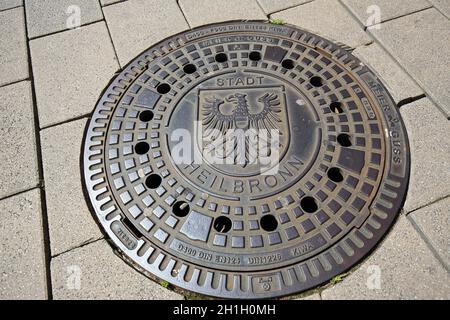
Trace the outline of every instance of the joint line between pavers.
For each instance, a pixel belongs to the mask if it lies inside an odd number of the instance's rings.
[[[429,7],[424,8],[413,11],[402,15],[384,20],[379,23],[380,24],[388,22],[402,18],[413,14],[419,13],[426,10],[431,9],[434,7],[430,5]],[[378,24],[371,24],[373,25],[365,26],[364,25],[364,29],[366,32],[368,28],[376,25]]]
[[[34,119],[34,129],[36,145],[36,153],[38,165],[38,169],[39,181],[45,183],[40,135],[40,127],[38,110],[32,63],[31,51],[30,46],[27,18],[26,7],[23,11],[24,17],[24,23],[26,39],[28,64],[33,107]],[[41,186],[40,190],[41,210],[42,233],[44,249],[44,260],[46,271],[45,277],[47,293],[47,299],[52,300],[53,298],[51,271],[51,255],[50,236],[46,197],[45,187]]]
[[[101,3],[100,1],[100,5],[103,9],[103,7],[107,7],[121,3],[129,1],[127,0],[121,0],[116,2],[115,2],[103,5],[102,7]]]
[[[102,16],[105,23],[109,38],[114,52],[115,58],[119,66],[119,70],[120,69],[123,67],[118,57],[117,51],[113,41],[111,33],[109,28],[108,21],[106,20],[100,0],[98,0],[99,5],[101,10]],[[126,1],[121,1],[124,2]]]
[[[17,84],[24,81],[29,81],[31,80],[30,77],[25,77],[27,78],[20,79],[15,81],[0,85],[0,88],[2,88]]]
[[[20,6],[15,6],[13,7],[0,10],[0,13],[3,12],[15,9],[22,7],[24,6],[22,5],[18,5]]]
[[[103,240],[105,240],[105,238],[103,235],[102,237],[93,239],[90,239],[76,246],[70,248],[66,250],[56,254],[51,257],[51,259],[53,259],[64,254],[75,250],[86,246],[97,242]]]
[[[36,185],[28,188],[23,189],[13,193],[9,194],[6,195],[0,198],[0,201],[6,200],[13,197],[20,195],[39,188],[41,187],[41,185],[40,183]]]
[[[294,5],[281,9],[268,13],[267,16],[270,17],[271,15],[275,14],[291,9],[302,6],[306,4],[308,4],[314,1],[315,0],[310,0],[310,1],[295,5]],[[260,6],[262,8],[259,2],[259,0],[256,0],[257,2]]]
[[[91,116],[92,112],[71,118],[63,121],[48,125],[41,127],[41,130],[43,130],[66,124],[69,123],[86,118],[92,117]]]
[[[185,21],[187,24],[190,30],[191,28],[192,30],[192,27],[188,20],[186,15],[185,14],[181,5],[180,4],[180,0],[176,0],[176,3],[181,12],[183,16]]]
[[[339,0],[340,3],[353,18],[360,26],[366,33],[368,35],[372,38],[372,40],[382,48],[394,62],[420,89],[425,93],[427,97],[438,110],[450,121],[450,116],[447,116],[444,111],[433,97],[429,93],[410,73],[378,39],[378,38],[373,35],[368,28],[364,26],[361,22],[345,3],[342,2],[342,0]],[[419,11],[424,11],[429,10],[434,8],[432,7],[424,9]],[[384,22],[380,23],[383,24]],[[410,13],[413,14],[415,13]]]
[[[408,212],[404,215],[408,216],[413,213],[417,211],[427,207],[435,204],[439,202],[448,198],[450,198],[450,194],[445,196],[444,196],[437,199],[433,201],[419,207],[414,209],[409,212]]]
[[[405,217],[407,218],[407,219],[411,224],[412,226],[419,235],[421,238],[425,243],[427,247],[432,253],[433,255],[439,262],[450,275],[450,268],[442,258],[434,247],[431,241],[430,240],[422,230],[409,215]]]
[[[28,37],[28,34],[27,37],[30,40],[35,40],[58,34],[71,31],[76,30],[80,28],[86,27],[94,24],[99,23],[103,21],[103,19],[102,19],[100,20],[99,20],[88,22],[79,26],[80,27],[70,29],[66,29],[55,31],[45,34],[33,37]]]

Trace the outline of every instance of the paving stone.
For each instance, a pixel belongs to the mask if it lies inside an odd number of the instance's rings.
[[[124,66],[132,59],[155,43],[169,36],[189,28],[175,0],[156,0],[149,2],[145,0],[131,0],[122,2],[103,8],[104,14],[110,30],[113,42],[117,52],[121,65]]]
[[[225,1],[219,0],[180,0],[179,3],[191,27],[196,27],[201,25],[219,22],[229,20],[257,20],[259,19],[266,20],[267,18],[262,9],[255,0],[229,0]]]
[[[0,10],[4,10],[16,7],[21,6],[23,5],[22,0],[1,0],[0,3]]]
[[[0,198],[35,187],[39,184],[39,179],[36,146],[31,86],[29,81],[25,81],[10,85],[0,88],[0,151],[0,173],[2,180],[0,187]]]
[[[404,207],[407,213],[433,202],[450,194],[450,141],[448,137],[450,130],[450,123],[440,111],[427,99],[422,99],[411,104],[405,105],[400,109],[409,137],[411,150],[411,176],[407,198]]]
[[[265,12],[268,14],[278,11],[293,7],[299,5],[312,1],[310,0],[286,0],[282,1],[278,0],[257,0]]]
[[[271,18],[281,19],[285,22],[296,25],[302,28],[306,29],[323,36],[329,39],[343,43],[351,47],[355,47],[372,42],[370,38],[359,25],[338,1],[317,0],[312,2],[271,15]]]
[[[450,1],[448,0],[427,0],[430,2],[434,5],[435,9],[436,8],[445,15],[449,18],[450,18]]]
[[[439,105],[444,111],[449,118],[450,116],[450,91],[448,85],[450,81],[450,72],[447,71],[450,64],[450,43],[448,40],[448,36],[450,28],[450,20],[434,9],[429,9],[381,24],[382,28],[378,30],[371,27],[368,29],[395,58],[405,67],[409,74],[415,78],[418,82]]]
[[[41,134],[41,140],[43,160],[47,207],[52,255],[59,254],[89,241],[101,238],[102,234],[93,217],[86,203],[82,189],[82,180],[80,170],[80,154],[82,141],[86,120],[82,119],[62,125],[43,130]]]
[[[356,48],[352,53],[359,58],[365,63],[370,66],[373,71],[377,74],[386,86],[397,103],[405,99],[418,96],[424,93],[422,89],[408,76],[394,60],[390,57],[388,53],[377,44],[375,43],[368,46],[363,46]]]
[[[305,301],[312,300],[321,300],[320,294],[318,293],[314,293],[314,294],[304,297],[296,299],[294,300],[307,300]]]
[[[378,23],[400,17],[416,11],[431,7],[431,4],[426,0],[404,0],[400,1],[384,0],[343,0],[343,2],[355,15],[360,21],[360,22],[366,26],[370,26]],[[379,20],[373,19],[374,15],[378,13],[379,9]]]
[[[45,260],[42,231],[40,193],[39,189],[35,189],[0,201],[0,300],[13,299],[46,299],[46,281]]]
[[[450,276],[430,250],[406,217],[402,216],[386,239],[369,259],[362,264],[359,268],[341,282],[328,289],[324,290],[321,294],[323,300],[384,299],[388,300],[419,299],[450,299]],[[380,284],[376,281],[379,274]]]
[[[31,38],[63,30],[76,28],[86,24],[101,20],[103,17],[100,5],[98,1],[86,0],[27,0],[26,5],[28,32],[28,36]]]
[[[56,299],[144,299],[157,299],[172,300],[183,299],[182,296],[164,288],[136,271],[120,258],[115,255],[111,248],[105,240],[102,240],[82,247],[61,255],[53,259],[51,264],[53,296]]]
[[[25,28],[24,15],[24,11],[22,7],[0,12],[0,86],[3,85],[25,79],[29,77],[28,66],[28,60]]]
[[[93,109],[102,91],[107,85],[114,74],[119,67],[115,57],[114,51],[104,21],[76,29],[33,40],[30,43],[38,110],[41,127],[57,123],[90,113]]]
[[[436,203],[414,212],[410,216],[422,232],[441,258],[446,264],[449,271],[450,269],[450,198],[447,198]]]

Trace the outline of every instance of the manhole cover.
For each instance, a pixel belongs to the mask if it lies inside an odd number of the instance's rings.
[[[392,98],[374,74],[344,49],[320,37],[291,26],[283,26],[260,22],[229,22],[195,29],[172,37],[150,48],[138,57],[112,81],[96,106],[86,134],[84,152],[84,175],[90,201],[101,224],[116,246],[142,269],[177,286],[207,295],[230,298],[257,298],[287,295],[314,287],[349,269],[366,255],[388,230],[401,207],[406,191],[409,174],[409,155],[407,138],[403,124]],[[224,145],[215,144],[231,130],[244,132],[243,139],[228,140]],[[249,156],[265,149],[268,145],[265,161],[256,161]],[[244,144],[243,152],[231,153]],[[256,138],[246,132],[256,132]]]

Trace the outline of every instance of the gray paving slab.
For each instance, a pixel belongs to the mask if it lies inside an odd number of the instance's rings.
[[[20,6],[24,5],[23,4],[22,0],[1,0],[0,3],[0,10],[4,10]]]
[[[429,2],[433,4],[433,6],[449,18],[450,18],[450,1],[448,0],[428,0]]]
[[[450,118],[450,74],[448,66],[450,66],[450,44],[449,40],[450,20],[434,9],[429,9],[381,24],[383,26],[378,30],[371,27],[368,29],[381,43],[406,69],[411,76],[413,76],[445,113]]]
[[[39,180],[37,156],[32,98],[31,85],[29,81],[24,81],[0,88],[0,163],[0,173],[2,182],[0,185],[0,198],[35,187],[39,184]]]
[[[41,128],[47,126],[61,122],[90,113],[93,109],[102,91],[119,68],[105,23],[101,22],[34,40],[30,42],[37,103]]]
[[[189,28],[184,17],[175,0],[156,0],[149,2],[145,0],[130,0],[112,5],[103,8],[104,15],[109,27],[114,45],[116,49],[121,66],[125,65],[143,51],[155,43],[169,36],[180,32]]]
[[[100,5],[98,1],[88,0],[27,0],[25,6],[27,14],[28,36],[31,38],[59,31],[76,28],[86,24],[101,20],[103,17]]]
[[[81,299],[85,300],[96,299],[143,299],[147,300],[156,299],[172,300],[183,299],[183,296],[175,293],[159,285],[136,271],[121,259],[115,255],[105,239],[97,242],[82,247],[61,255],[53,259],[51,264],[53,295],[54,299]]]
[[[450,276],[439,261],[435,257],[410,222],[405,216],[401,216],[391,232],[371,257],[364,262],[360,267],[341,282],[325,290],[321,294],[322,300],[368,300],[429,299],[433,300],[444,299],[450,299]]]
[[[442,260],[446,265],[448,270],[450,270],[450,198],[445,199],[426,207],[411,213],[410,217],[422,232],[429,243],[435,250]]]
[[[364,26],[371,26],[381,22],[389,20],[409,14],[426,8],[430,8],[431,4],[426,0],[403,0],[399,1],[385,0],[342,0],[361,22]]]
[[[41,139],[47,207],[52,255],[56,255],[93,240],[101,238],[102,234],[93,217],[86,203],[82,189],[82,180],[80,170],[80,154],[83,135],[87,119],[82,119],[47,129],[41,130]]]
[[[356,48],[352,53],[359,58],[373,70],[379,77],[385,85],[397,103],[405,99],[422,95],[424,92],[413,80],[409,75],[405,73],[399,65],[391,58],[387,52],[376,43],[374,43],[367,46],[363,46]]]
[[[0,12],[0,86],[10,83],[29,78],[29,71],[27,49],[25,28],[24,13],[23,7],[22,7]]]
[[[256,20],[260,19],[265,20],[268,19],[264,12],[255,0],[229,0],[225,1],[217,0],[180,0],[179,3],[191,27],[195,27],[206,24],[230,20]]]
[[[276,13],[270,16],[272,18],[281,19],[287,23],[293,24],[323,36],[327,38],[347,45],[354,48],[371,42],[371,38],[365,33],[356,20],[354,20],[350,13],[343,7],[341,3],[337,1],[319,0],[318,0],[296,7]]]
[[[407,197],[404,208],[407,213],[440,199],[450,194],[450,139],[448,139],[450,130],[450,123],[440,111],[427,99],[422,99],[411,104],[403,106],[400,110],[402,116],[409,136],[411,151],[411,175]]]
[[[0,300],[11,299],[46,299],[47,294],[46,283],[46,269],[43,243],[43,229],[41,221],[42,216],[41,212],[40,193],[39,189],[35,189],[0,201]]]
[[[299,5],[312,1],[310,0],[286,0],[282,1],[278,0],[257,0],[260,5],[263,9],[265,13],[269,14],[278,11],[282,10]]]

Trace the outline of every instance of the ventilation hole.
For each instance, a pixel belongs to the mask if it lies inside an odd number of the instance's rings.
[[[161,84],[157,87],[157,89],[158,93],[163,94],[164,94],[168,93],[171,89],[170,85],[165,83]]]
[[[262,229],[269,232],[272,231],[276,230],[278,223],[275,217],[274,216],[269,214],[270,215],[266,215],[261,218],[260,223]]]
[[[187,74],[191,74],[195,72],[197,69],[195,65],[193,64],[188,64],[183,67],[183,71]]]
[[[150,189],[154,189],[158,188],[161,184],[162,182],[162,178],[157,174],[151,174],[146,178],[145,185]]]
[[[341,182],[345,179],[344,178],[340,169],[338,168],[330,168],[327,173],[328,176],[330,180],[337,183]]]
[[[144,142],[140,142],[135,145],[135,151],[136,153],[141,155],[146,153],[148,152],[150,148],[148,143]]]
[[[343,113],[342,104],[339,102],[332,102],[330,105],[330,107],[331,111],[337,114]]]
[[[352,146],[352,144],[350,136],[346,134],[340,134],[339,136],[338,134],[337,140],[340,145],[344,147],[348,147]]]
[[[304,197],[301,201],[301,203],[300,204],[303,210],[304,211],[308,213],[313,213],[317,211],[318,210],[318,206],[316,201],[314,198],[310,197]]]
[[[310,79],[310,84],[315,87],[321,87],[323,85],[323,81],[321,77],[315,76]]]
[[[219,53],[215,56],[215,60],[220,63],[223,63],[227,61],[228,59],[227,55],[224,53]]]
[[[185,202],[183,201],[178,201],[173,205],[172,212],[178,217],[184,217],[188,214],[190,210],[190,206]]]
[[[261,60],[261,56],[260,52],[254,51],[249,54],[249,59],[253,61],[259,61]]]
[[[282,61],[282,67],[286,69],[293,69],[295,65],[294,66],[294,61],[290,60],[291,59],[287,59]]]
[[[230,231],[232,224],[231,220],[227,217],[223,216],[220,216],[215,219],[213,226],[216,231],[222,233],[226,233],[226,232]]]
[[[143,122],[148,122],[152,120],[154,116],[153,112],[148,110],[140,112],[139,117],[139,119]]]

